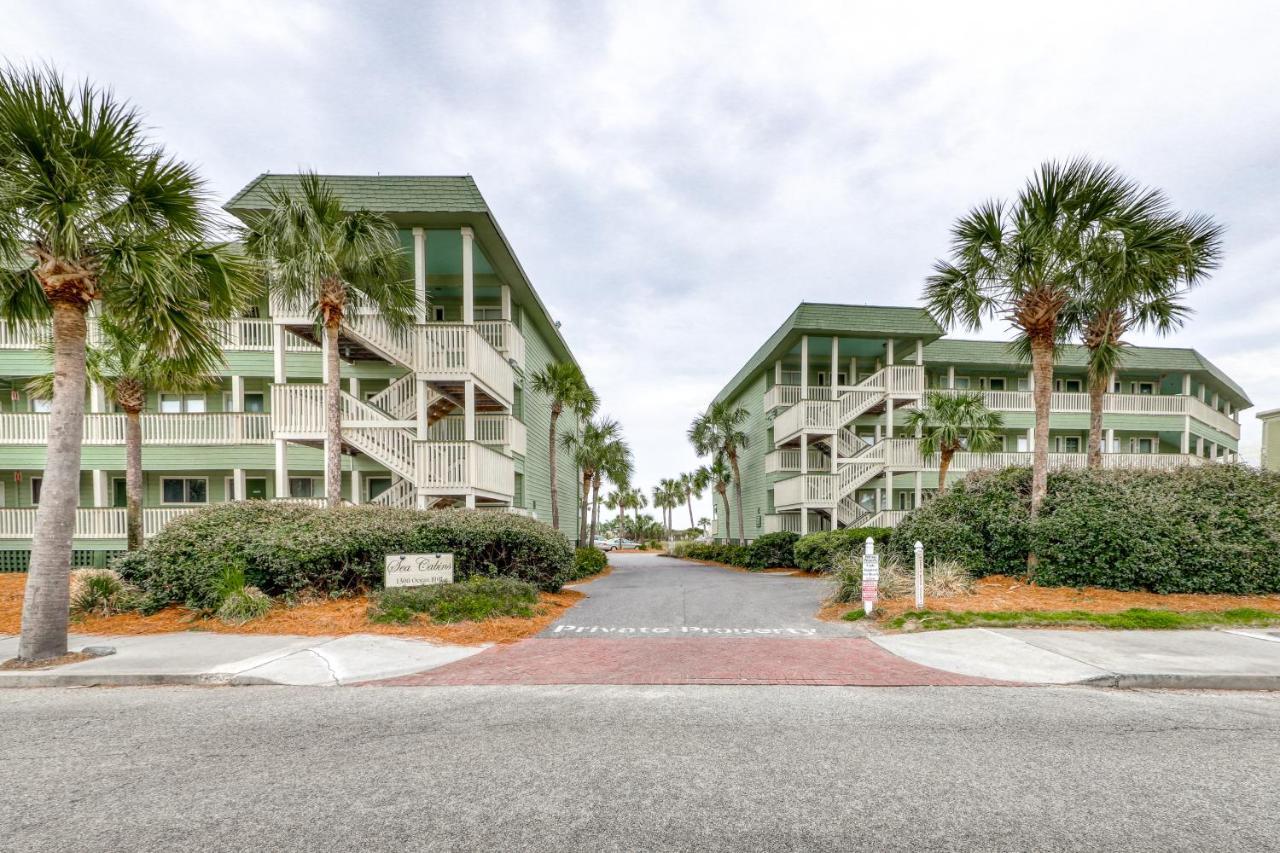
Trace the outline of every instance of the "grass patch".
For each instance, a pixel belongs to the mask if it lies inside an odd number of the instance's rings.
[[[865,609],[856,609],[848,612],[841,618],[845,621],[858,621],[864,619],[866,616]]]
[[[538,590],[533,584],[508,578],[493,578],[475,577],[459,583],[388,589],[375,596],[369,610],[369,619],[376,623],[409,624],[421,614],[426,614],[436,623],[478,622],[498,617],[513,617],[528,618],[537,614]]]
[[[1083,611],[909,611],[893,618],[887,623],[890,628],[912,630],[937,630],[978,627],[1056,627],[1071,626],[1094,627],[1118,630],[1158,629],[1163,630],[1216,627],[1262,627],[1280,625],[1280,613],[1251,608],[1238,608],[1221,611],[1183,612],[1141,608],[1132,608],[1113,613],[1091,613]]]

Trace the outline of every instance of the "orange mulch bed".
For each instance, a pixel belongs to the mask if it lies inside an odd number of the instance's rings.
[[[538,633],[584,597],[584,593],[566,589],[556,593],[540,593],[539,615],[531,618],[503,617],[481,622],[435,624],[423,617],[409,625],[373,624],[366,619],[370,599],[365,595],[300,603],[292,607],[277,605],[263,618],[241,625],[228,625],[214,618],[200,618],[185,608],[172,606],[148,616],[129,613],[107,617],[93,616],[73,621],[70,629],[76,633],[108,635],[132,635],[195,631],[242,634],[320,636],[364,633],[418,638],[453,644],[511,643]],[[17,634],[20,629],[22,601],[26,573],[0,573],[0,634]]]
[[[1251,608],[1280,612],[1280,594],[1257,595],[1161,594],[1142,592],[1126,592],[1093,587],[1042,587],[1014,577],[995,575],[976,580],[972,593],[947,597],[925,597],[925,609],[937,611],[1083,611],[1093,613],[1116,613],[1132,608],[1160,609],[1181,612],[1221,611],[1236,608]],[[909,597],[878,601],[876,611],[881,618],[892,617],[914,609],[914,599]],[[860,603],[850,604],[826,604],[820,612],[819,619],[839,620],[846,612],[862,607]]]

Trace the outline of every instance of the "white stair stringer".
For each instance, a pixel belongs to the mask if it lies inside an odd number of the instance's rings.
[[[410,420],[416,415],[416,378],[414,373],[408,373],[393,382],[386,388],[369,398],[368,403],[399,420]]]
[[[837,500],[853,494],[860,487],[883,473],[885,461],[885,446],[882,441],[864,447],[848,459],[840,460],[838,471]]]
[[[392,330],[380,316],[372,314],[355,313],[343,318],[343,329],[353,338],[388,361],[414,371],[416,366],[414,338],[411,330]]]
[[[838,520],[844,527],[862,527],[871,526],[868,522],[873,518],[874,514],[868,511],[857,502],[852,492],[840,500],[838,506]]]
[[[344,440],[354,447],[377,461],[402,478],[413,482],[415,475],[415,444],[413,435],[407,430],[397,427],[372,427],[366,426],[352,427],[344,425],[342,432]],[[385,413],[343,391],[341,397],[343,421],[375,422],[388,420]]]
[[[400,508],[412,508],[415,504],[415,496],[416,490],[412,481],[396,476],[391,486],[376,497],[370,500],[369,503],[384,506]]]

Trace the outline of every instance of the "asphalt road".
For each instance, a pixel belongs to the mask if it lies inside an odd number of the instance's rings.
[[[610,554],[611,574],[580,587],[589,596],[539,635],[545,637],[699,637],[710,638],[744,636],[792,639],[810,637],[853,637],[866,635],[855,623],[823,622],[814,618],[824,599],[831,593],[830,581],[779,574],[742,572],[649,554]]]
[[[211,688],[2,691],[0,704],[0,849],[17,851],[240,850],[693,851],[866,850],[1265,850],[1280,845],[1280,695],[1128,692],[1081,689],[722,687],[469,687],[465,688]]]

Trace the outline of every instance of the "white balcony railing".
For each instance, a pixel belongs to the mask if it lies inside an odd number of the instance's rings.
[[[832,504],[836,501],[837,476],[828,474],[807,474],[780,481],[774,485],[774,507],[791,507],[807,504]]]
[[[269,352],[273,350],[275,327],[270,319],[239,318],[218,323],[215,332],[224,350],[232,351],[246,351]],[[47,344],[48,334],[45,330],[32,327],[11,325],[0,320],[0,349],[41,349]],[[285,338],[287,351],[319,353],[319,348],[310,342],[291,334],[286,334]],[[88,336],[91,344],[100,339],[96,321],[90,318]]]
[[[800,471],[801,451],[797,448],[783,448],[769,452],[765,456],[765,473],[794,472]],[[830,459],[817,450],[809,450],[807,471],[819,471],[830,465]]]
[[[523,334],[511,321],[503,320],[499,321],[480,321],[475,323],[475,327],[482,337],[486,340],[497,350],[515,362],[517,366],[523,367],[525,362],[526,344]]]
[[[475,490],[509,496],[514,495],[514,463],[511,458],[479,443],[462,441],[458,442],[429,442],[417,444],[417,470],[415,479],[419,486],[435,493]]]
[[[275,384],[271,386],[272,401],[271,422],[274,432],[285,435],[322,435],[325,431],[325,387],[319,383],[296,384]]]
[[[1240,423],[1195,397],[1183,395],[1109,394],[1103,396],[1103,413],[1147,415],[1188,415],[1238,440],[1240,432]],[[1031,391],[982,391],[985,405],[994,411],[1035,411]],[[1050,408],[1053,413],[1088,413],[1090,409],[1089,395],[1085,393],[1067,392],[1052,392]],[[966,390],[934,389],[937,393],[955,395],[973,392]]]
[[[75,539],[93,539],[124,540],[127,535],[126,509],[120,508],[77,508],[73,535]],[[0,508],[0,539],[28,539],[33,538],[37,508]],[[143,508],[143,522],[144,536],[154,536],[176,517],[205,508],[202,506]]]
[[[143,445],[224,445],[269,443],[271,439],[271,416],[267,414],[230,412],[226,413],[193,413],[173,414],[145,413],[140,417]],[[44,413],[0,413],[0,444],[21,445],[46,445],[51,415]],[[121,445],[125,444],[126,418],[125,414],[87,414],[85,418],[83,444],[88,445]]]
[[[418,326],[415,338],[416,352],[414,362],[415,369],[431,378],[448,380],[473,376],[485,385],[501,399],[509,403],[513,397],[514,379],[513,369],[505,356],[480,334],[475,327],[462,324],[432,323]]]

